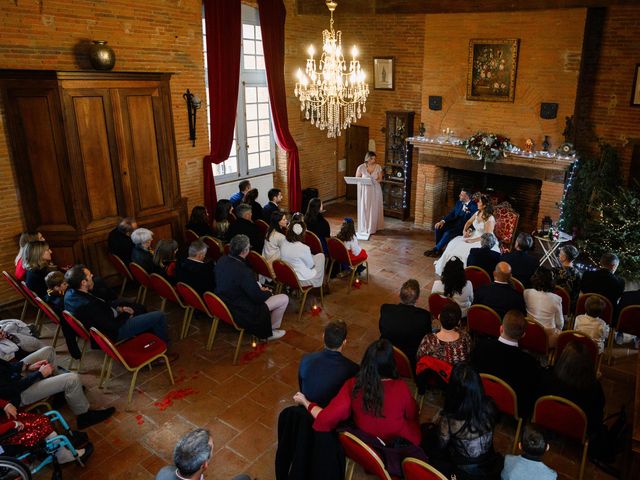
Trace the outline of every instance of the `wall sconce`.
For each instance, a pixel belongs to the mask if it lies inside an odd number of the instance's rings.
[[[197,110],[202,107],[202,102],[197,95],[193,94],[187,89],[186,93],[183,96],[187,103],[187,107],[189,128],[189,138],[192,142],[192,146],[195,147],[196,133],[196,118]]]

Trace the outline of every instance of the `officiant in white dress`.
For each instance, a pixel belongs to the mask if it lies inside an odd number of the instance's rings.
[[[380,183],[383,177],[382,169],[380,165],[376,163],[376,156],[375,152],[369,151],[365,156],[365,162],[357,168],[355,176],[358,177],[369,178],[373,181],[373,185],[369,186],[359,186],[358,191],[359,196],[358,201],[358,218],[362,225],[358,225],[358,232],[365,232],[369,234],[373,234],[378,230],[384,229],[384,219],[382,189]]]
[[[493,233],[495,226],[495,219],[493,215],[493,207],[490,198],[486,195],[481,195],[477,203],[478,207],[478,211],[467,221],[464,227],[462,236],[455,237],[447,246],[442,256],[435,263],[435,273],[440,276],[445,264],[454,256],[459,258],[466,265],[467,259],[472,248],[479,247],[482,234],[487,233]],[[498,243],[491,249],[500,252]]]

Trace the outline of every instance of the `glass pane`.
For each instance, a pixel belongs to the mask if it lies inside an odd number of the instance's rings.
[[[256,103],[257,98],[256,87],[247,87],[249,86],[245,87],[245,103],[247,104],[251,104]]]
[[[250,138],[247,138],[248,150],[249,152],[253,152],[257,153],[259,150],[259,137],[254,137]]]
[[[258,124],[259,126],[259,133],[262,135],[266,135],[270,134],[270,121],[268,120],[260,120]]]
[[[267,152],[261,152],[260,155],[260,166],[262,167],[266,167],[271,166],[271,155],[269,151],[265,151]]]
[[[232,157],[234,158],[230,158],[224,162],[223,163],[225,166],[225,171],[227,174],[232,173],[236,173],[237,171],[237,157]]]
[[[269,100],[269,96],[268,89],[265,85],[264,87],[259,87],[257,88],[258,94],[258,101],[261,102],[268,102]]]
[[[255,54],[256,44],[253,40],[248,40],[244,39],[243,42],[244,53],[247,54]]]
[[[268,119],[269,117],[269,107],[268,103],[262,103],[258,104],[258,118],[263,119]]]
[[[256,56],[256,69],[259,70],[265,70],[265,64],[264,57],[262,56]]]
[[[263,50],[263,45],[261,41],[256,41],[255,44],[255,53],[258,55],[264,55]]]
[[[255,120],[258,118],[257,115],[257,105],[255,104],[247,104],[246,107],[246,119],[249,120]]]
[[[256,26],[255,29],[255,38],[259,40],[263,39],[262,38],[261,33],[261,28],[258,26]]]
[[[245,55],[243,56],[244,60],[244,69],[248,70],[252,70],[255,69],[255,57],[251,55]]]
[[[249,154],[248,157],[248,166],[249,170],[255,169],[260,167],[260,158],[258,153],[254,153],[256,154]]]
[[[243,24],[243,38],[250,39],[254,39],[255,37],[255,29],[253,25],[249,24]]]
[[[247,137],[256,137],[259,135],[258,128],[258,122],[256,121],[248,121],[246,122],[247,130]]]
[[[264,136],[260,136],[259,139],[260,150],[261,152],[270,150],[270,139],[268,135]]]

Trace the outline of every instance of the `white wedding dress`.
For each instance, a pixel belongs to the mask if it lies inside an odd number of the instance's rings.
[[[458,236],[449,242],[442,256],[434,263],[435,267],[435,273],[440,276],[445,265],[454,256],[459,258],[464,263],[465,267],[469,253],[472,248],[480,248],[480,241],[470,243],[466,242],[467,239],[463,236]],[[485,231],[485,223],[479,214],[476,214],[473,223],[474,230],[469,238],[474,239],[480,237]],[[499,245],[497,241],[492,250],[500,253]],[[495,225],[495,218],[491,215],[486,223],[491,222]]]

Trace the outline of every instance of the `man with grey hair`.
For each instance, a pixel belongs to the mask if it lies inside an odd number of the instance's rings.
[[[156,476],[156,480],[200,480],[204,478],[204,473],[209,467],[214,447],[213,440],[208,430],[199,428],[185,434],[178,442],[173,453],[174,465],[163,467]],[[250,480],[250,477],[246,475],[238,475],[231,480]]]
[[[265,238],[265,236],[258,226],[252,221],[252,210],[251,206],[241,202],[234,210],[237,218],[230,226],[227,234],[228,238],[232,238],[235,236],[240,234],[245,235],[249,238],[250,244],[250,248],[258,253],[262,254]]]
[[[515,240],[514,251],[501,255],[501,261],[508,262],[512,269],[512,276],[517,279],[528,289],[531,285],[530,279],[540,264],[537,259],[528,253],[533,248],[533,239],[531,235],[524,232],[520,232]],[[576,248],[572,246],[570,248]]]
[[[492,250],[497,243],[497,239],[493,233],[483,233],[480,238],[480,248],[472,248],[467,259],[467,266],[475,266],[483,268],[491,277],[496,266],[500,260],[500,253]]]
[[[619,258],[614,253],[606,253],[601,256],[599,264],[599,269],[595,271],[587,271],[583,273],[580,289],[581,293],[597,293],[604,296],[610,300],[615,309],[625,289],[625,280],[621,277],[614,275],[619,265]]]
[[[208,291],[215,292],[215,263],[206,260],[206,255],[208,248],[207,244],[200,240],[195,240],[190,245],[188,251],[188,257],[179,264],[177,271],[177,280],[190,286],[201,295]]]
[[[273,295],[271,290],[260,285],[255,279],[254,273],[245,261],[250,249],[250,241],[246,235],[239,234],[231,237],[229,254],[219,259],[215,269],[216,281],[216,293],[225,303],[239,326],[246,329],[248,333],[262,339],[274,340],[283,337],[287,331],[279,329],[289,300],[288,296],[283,294]]]

